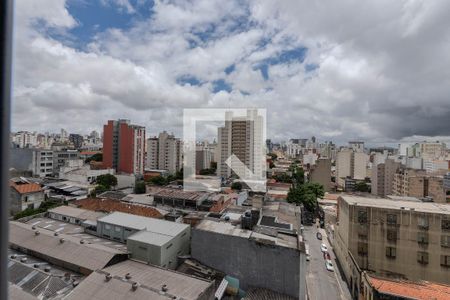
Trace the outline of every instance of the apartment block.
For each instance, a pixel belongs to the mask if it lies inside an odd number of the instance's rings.
[[[245,174],[250,177],[252,172],[256,178],[260,178],[264,177],[266,169],[265,156],[265,142],[263,139],[263,118],[259,116],[257,110],[248,110],[246,117],[234,117],[232,112],[227,112],[226,115],[225,127],[218,127],[218,141],[220,157],[218,164],[217,175],[227,178],[234,174]],[[233,154],[246,166],[244,167],[239,164],[233,164],[231,169],[226,163],[227,159]]]
[[[338,226],[335,233],[334,248],[353,296],[360,293],[361,271],[369,271],[381,276],[414,280],[424,280],[445,283],[450,282],[450,212],[447,205],[434,203],[409,200],[399,200],[367,198],[348,196],[339,196],[338,201]]]
[[[182,168],[182,145],[180,139],[176,138],[173,134],[169,134],[165,131],[160,133],[158,137],[154,137],[147,139],[147,159],[146,166],[148,169],[159,170],[167,170],[170,174],[174,174]]]
[[[386,162],[377,164],[377,165],[373,164],[372,169],[371,180],[372,186],[371,193],[374,195],[385,197],[385,196],[393,194],[394,182],[394,178],[397,171],[401,166],[401,164],[393,159],[389,158],[384,161]]]
[[[343,148],[337,153],[336,166],[336,181],[340,187],[344,186],[345,182],[345,178],[349,177],[353,179],[362,180],[367,176],[367,165],[369,160],[368,155],[363,152],[356,152],[351,149],[347,148]]]
[[[310,172],[310,182],[322,184],[325,192],[329,192],[331,189],[331,159],[318,159],[313,167]]]
[[[103,161],[104,167],[115,169],[116,173],[137,174],[143,174],[144,170],[145,138],[145,127],[135,125],[131,125],[129,120],[120,119],[118,120],[109,120],[107,124],[104,125],[103,140]]]
[[[399,169],[394,176],[392,195],[409,196],[419,198],[427,198],[437,203],[447,203],[446,194],[444,186],[444,176],[434,176],[427,174],[424,170],[404,169]]]

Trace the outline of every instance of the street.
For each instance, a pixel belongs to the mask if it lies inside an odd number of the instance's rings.
[[[313,226],[305,226],[303,233],[305,241],[309,248],[310,260],[307,264],[308,266],[306,280],[308,293],[310,297],[309,299],[320,300],[342,299],[343,300],[351,299],[347,286],[341,277],[339,270],[335,261],[335,255],[330,244],[329,244],[325,230],[319,228],[318,230],[315,225]],[[320,249],[321,242],[327,245],[329,253],[333,262],[334,272],[328,271],[325,266],[325,260]],[[322,240],[317,239],[316,234],[319,229],[322,235]]]

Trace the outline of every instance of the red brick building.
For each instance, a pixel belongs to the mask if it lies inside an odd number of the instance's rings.
[[[129,120],[118,119],[120,120],[109,120],[107,124],[104,125],[103,144],[103,167],[115,169],[117,173],[136,174],[143,174],[144,170],[145,135],[145,127],[135,125],[131,125]]]

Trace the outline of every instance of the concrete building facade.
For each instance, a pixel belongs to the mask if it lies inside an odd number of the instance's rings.
[[[97,220],[97,235],[101,237],[121,242],[127,244],[127,248],[130,253],[132,258],[167,268],[174,269],[178,266],[177,256],[189,254],[190,229],[189,225],[135,215],[118,212],[114,212]]]
[[[340,196],[338,200],[338,220],[339,224],[335,232],[334,249],[353,295],[358,295],[361,281],[361,272],[365,270],[373,272],[377,275],[414,280],[425,280],[444,283],[450,282],[450,212],[445,205],[408,200],[375,199],[347,196]]]
[[[206,265],[219,270],[239,279],[241,288],[245,290],[251,286],[265,288],[288,295],[297,299],[305,299],[305,283],[306,261],[303,242],[297,241],[297,237],[289,236],[294,241],[288,245],[282,245],[282,234],[278,234],[278,238],[256,233],[248,230],[239,229],[228,223],[204,220],[193,230],[191,243],[192,257]]]
[[[310,174],[310,182],[322,184],[325,192],[329,192],[331,189],[331,159],[327,158],[323,158],[325,159],[319,159],[316,161],[316,165],[311,169]]]

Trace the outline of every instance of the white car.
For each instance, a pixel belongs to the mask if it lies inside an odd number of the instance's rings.
[[[328,250],[327,246],[323,243],[322,242],[320,249],[321,247],[321,251],[323,252],[327,252]]]
[[[325,265],[326,265],[326,269],[329,271],[333,272],[334,270],[333,264],[332,264],[331,260],[326,260]]]

